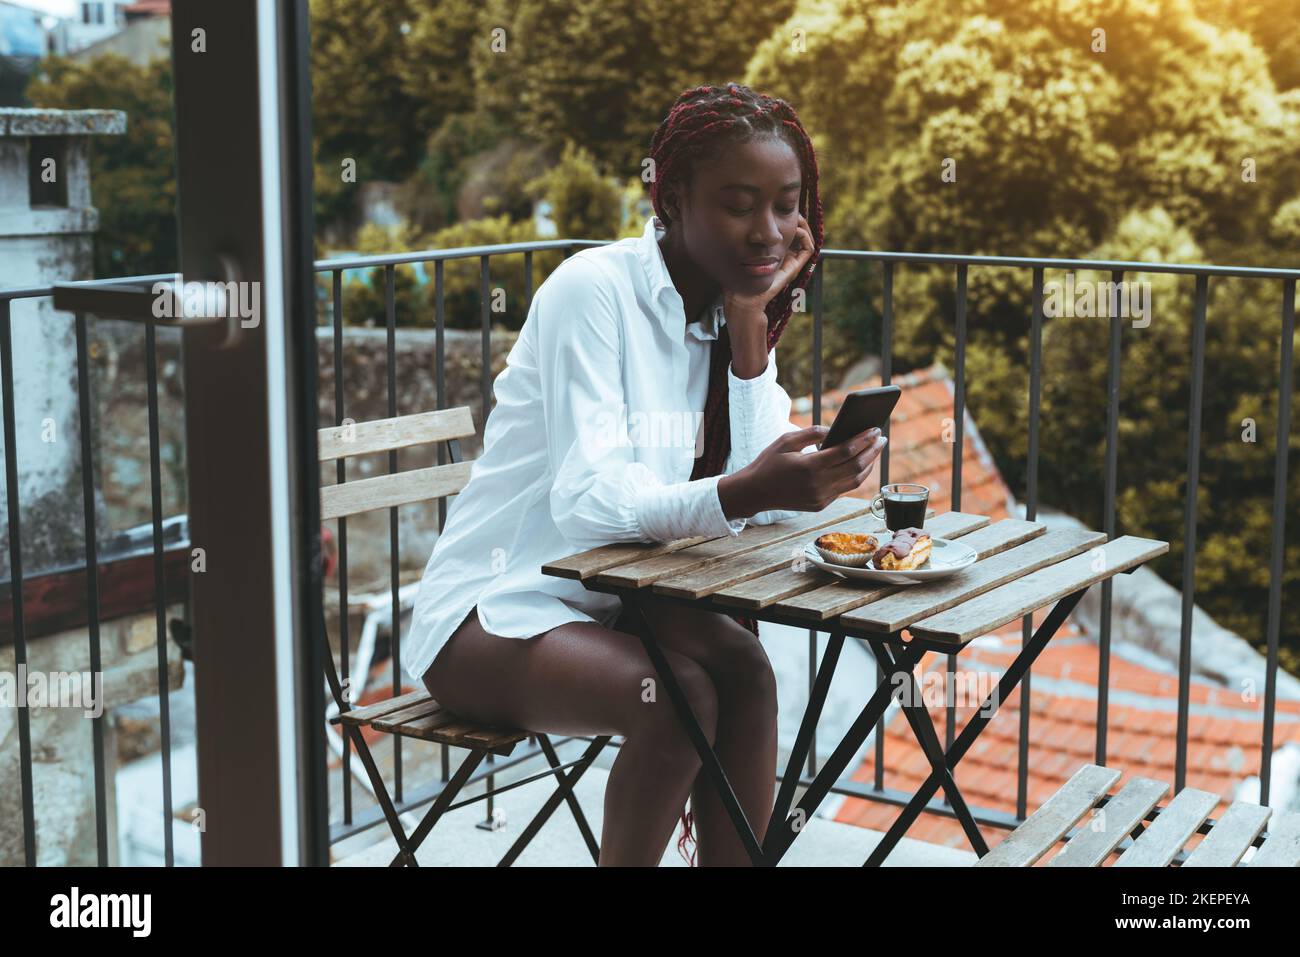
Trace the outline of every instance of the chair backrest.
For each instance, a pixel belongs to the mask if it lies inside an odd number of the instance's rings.
[[[324,462],[445,441],[449,448],[451,463],[384,475],[322,487],[320,495],[322,521],[423,501],[435,500],[461,491],[469,480],[472,461],[460,461],[458,439],[476,434],[468,406],[320,429],[318,435],[320,461]]]

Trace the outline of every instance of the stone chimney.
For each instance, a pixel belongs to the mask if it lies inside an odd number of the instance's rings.
[[[93,234],[99,221],[91,200],[89,153],[91,136],[124,134],[127,114],[112,110],[60,110],[0,108],[0,288],[44,287],[54,282],[93,278]],[[19,494],[24,578],[58,565],[84,563],[84,533],[74,317],[54,310],[50,297],[13,300],[11,310]],[[0,577],[9,578],[7,489],[0,490]]]

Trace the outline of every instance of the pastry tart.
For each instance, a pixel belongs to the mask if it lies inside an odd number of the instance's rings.
[[[814,542],[815,547],[824,560],[831,563],[855,567],[865,567],[877,550],[879,543],[877,538],[868,534],[837,532],[830,532],[817,537]]]

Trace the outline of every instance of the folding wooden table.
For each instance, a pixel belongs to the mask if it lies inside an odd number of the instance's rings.
[[[684,539],[666,543],[619,543],[588,550],[542,566],[546,574],[579,580],[590,590],[619,595],[631,608],[647,596],[709,610],[830,633],[761,846],[654,636],[646,626],[639,635],[754,864],[775,866],[843,773],[895,696],[933,770],[865,862],[868,867],[881,864],[941,786],[977,855],[989,851],[951,773],[1089,587],[1118,573],[1127,572],[1168,551],[1168,543],[1124,535],[1108,542],[1104,533],[1081,529],[1049,529],[1040,523],[951,512],[927,518],[924,529],[933,536],[959,540],[976,551],[979,561],[945,579],[923,584],[875,586],[839,578],[802,558],[804,545],[826,530],[880,533],[884,528],[862,499],[843,497],[821,511],[774,524],[747,526],[738,537]],[[974,639],[1050,605],[1052,609],[945,753],[912,671],[926,650],[956,655]],[[793,810],[790,806],[846,637],[865,640],[880,664],[884,677]]]

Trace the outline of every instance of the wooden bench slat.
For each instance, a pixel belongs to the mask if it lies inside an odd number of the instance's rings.
[[[714,602],[749,610],[762,609],[840,581],[836,576],[809,563],[797,567],[791,560],[778,569],[761,576],[721,588],[712,594]],[[933,518],[927,517],[927,526],[937,529],[946,529],[945,535],[958,534],[955,530],[963,527],[972,530],[963,513],[948,512]],[[989,524],[987,518],[973,527]],[[949,520],[950,514],[959,517]]]
[[[1300,866],[1300,813],[1290,812],[1277,815],[1268,830],[1264,844],[1256,852],[1247,866],[1272,866],[1293,867]]]
[[[1021,618],[1029,612],[1114,575],[1135,567],[1168,551],[1168,543],[1132,536],[1122,536],[1088,552],[1043,568],[1007,584],[1000,586],[938,614],[918,621],[911,628],[912,633],[934,641],[960,644],[993,631],[1003,625]],[[1098,550],[1102,551],[1100,568],[1096,567]]]
[[[898,585],[879,585],[872,587],[863,582],[845,581],[824,570],[811,566],[822,575],[827,584],[783,598],[772,605],[778,612],[817,621],[824,621],[900,590],[920,586]],[[958,512],[949,512],[926,522],[926,530],[939,537],[964,540],[966,535],[989,526],[991,520],[984,516]]]
[[[869,512],[869,503],[860,499],[840,498],[819,512],[802,513],[788,520],[766,525],[753,525],[745,527],[738,537],[728,536],[711,540],[677,551],[636,561],[607,570],[596,575],[593,580],[602,585],[630,589],[644,588],[662,579],[722,562],[729,562],[742,555]]]
[[[466,461],[384,475],[322,487],[320,491],[321,517],[323,521],[381,509],[441,498],[459,492],[469,482],[473,461]]]
[[[469,407],[456,407],[449,409],[432,411],[320,429],[318,433],[319,459],[323,462],[364,454],[393,450],[475,435],[475,429]]]
[[[1272,813],[1270,808],[1246,802],[1233,802],[1198,845],[1192,850],[1181,867],[1235,867],[1262,831]]]
[[[1030,866],[1046,853],[1079,819],[1085,815],[1121,776],[1121,771],[1094,765],[1084,765],[1056,792],[999,844],[976,862],[975,866]]]
[[[1080,529],[1053,529],[1038,537],[987,558],[951,577],[927,584],[900,587],[893,593],[844,615],[844,623],[888,633],[897,631],[1046,566],[1068,559],[1106,541],[1106,534]],[[999,524],[961,538],[963,544],[970,544],[974,535],[998,528]]]
[[[1149,778],[1135,777],[1127,782],[1116,795],[1103,806],[1095,809],[1089,820],[1080,823],[1080,829],[1049,862],[1047,866],[1084,867],[1099,867],[1128,835],[1132,833],[1144,820],[1146,816],[1169,791],[1169,785]]]
[[[431,700],[426,690],[418,690],[393,698],[389,698],[344,712],[331,719],[331,723],[340,723],[356,725],[364,724],[377,717],[385,715],[425,700]]]
[[[1182,849],[1185,844],[1211,814],[1220,801],[1219,795],[1193,788],[1183,788],[1115,863],[1114,867],[1167,867]]]

